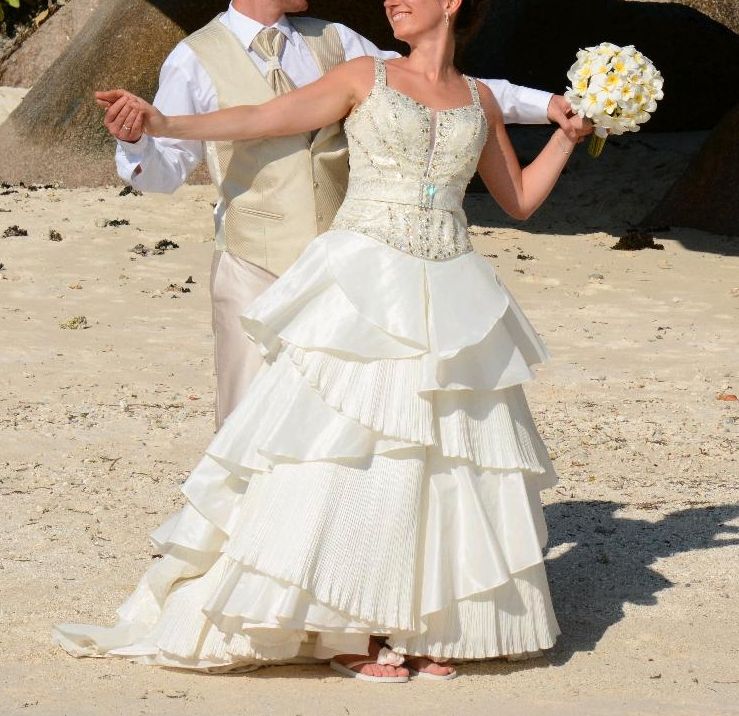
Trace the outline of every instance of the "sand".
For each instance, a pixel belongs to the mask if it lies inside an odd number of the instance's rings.
[[[675,228],[656,235],[664,249],[623,252],[609,248],[676,176],[705,134],[630,137],[613,143],[597,163],[579,152],[548,205],[525,225],[505,219],[487,198],[468,200],[476,248],[488,256],[554,354],[524,388],[562,481],[543,494],[550,535],[546,564],[562,636],[542,658],[516,663],[497,660],[460,666],[461,678],[446,684],[365,685],[344,679],[324,666],[269,667],[250,675],[208,676],[105,659],[74,659],[49,642],[52,624],[67,621],[109,624],[151,560],[148,534],[185,502],[179,487],[198,460],[213,431],[213,384],[208,286],[213,189],[186,186],[174,195],[119,196],[120,187],[68,190],[9,187],[0,198],[0,233],[16,224],[29,236],[0,238],[0,494],[2,542],[0,557],[0,714],[92,714],[483,714],[538,716],[635,714],[739,714],[739,651],[737,443],[739,404],[716,397],[738,393],[736,328],[739,309],[738,240]],[[164,238],[180,247],[145,257],[129,251],[139,243],[151,247]],[[537,132],[518,133],[524,156],[539,141]],[[88,328],[62,329],[59,324],[84,315]],[[129,225],[102,226],[111,219],[126,219]],[[171,283],[192,289],[189,293],[169,290]],[[48,240],[53,228],[63,240]]]

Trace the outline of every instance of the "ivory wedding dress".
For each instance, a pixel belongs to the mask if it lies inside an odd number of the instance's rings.
[[[461,659],[481,659],[551,648],[560,631],[552,607],[542,554],[547,534],[539,493],[558,479],[530,413],[521,384],[533,378],[531,366],[549,359],[547,349],[491,266],[471,247],[461,201],[488,135],[475,81],[468,78],[472,104],[447,110],[433,110],[387,86],[384,63],[377,61],[375,87],[345,122],[352,168],[348,192],[331,230],[317,237],[288,271],[244,311],[243,324],[249,336],[260,344],[267,360],[247,394],[209,445],[203,459],[180,488],[188,502],[150,535],[160,554],[119,610],[115,627],[63,623],[54,627],[53,640],[74,656],[117,656],[144,663],[218,672],[283,661],[326,659],[342,653],[366,653],[368,634],[386,635],[395,652]]]

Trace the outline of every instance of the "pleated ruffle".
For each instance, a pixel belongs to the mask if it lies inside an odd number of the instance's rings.
[[[514,300],[481,257],[473,253],[438,263],[415,258],[360,234],[341,231],[320,235],[283,277],[245,311],[245,329],[261,346],[268,360],[181,489],[188,503],[150,535],[162,557],[147,570],[134,592],[119,609],[115,627],[57,624],[53,639],[76,656],[122,656],[144,663],[216,671],[269,662],[324,659],[338,653],[366,653],[367,634],[386,634],[399,652],[455,658],[484,658],[549,648],[560,631],[551,607],[542,554],[547,538],[539,491],[557,483],[557,475],[537,431],[520,384],[533,377],[531,367],[549,354]]]

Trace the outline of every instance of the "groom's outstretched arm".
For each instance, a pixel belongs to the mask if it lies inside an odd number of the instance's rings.
[[[115,158],[118,175],[125,181],[141,191],[171,193],[184,184],[190,174],[203,159],[203,145],[200,141],[177,140],[166,138],[153,138],[134,129],[133,133],[125,129],[125,118],[114,116],[114,111],[107,111],[104,125],[118,141]],[[209,78],[186,43],[179,43],[168,56],[161,68],[158,90],[152,104],[165,114],[195,114],[217,110],[217,100]]]
[[[481,79],[492,91],[502,112],[505,123],[536,124],[548,124],[551,120],[560,124],[567,121],[566,112],[567,104],[565,99],[552,93],[512,84],[506,80],[496,79]],[[337,23],[335,26],[341,38],[345,51],[347,60],[366,55],[389,59],[398,58],[399,53],[381,50],[372,42],[347,26]]]

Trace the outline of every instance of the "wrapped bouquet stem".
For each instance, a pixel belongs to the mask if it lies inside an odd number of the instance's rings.
[[[608,130],[602,127],[596,127],[589,142],[588,149],[588,153],[594,158],[598,158],[602,153],[605,146],[608,135]]]
[[[657,107],[657,102],[663,98],[663,78],[652,62],[632,45],[621,47],[607,42],[600,45],[579,50],[576,61],[567,74],[570,83],[565,94],[573,109],[579,116],[589,118],[596,127],[588,148],[590,156],[597,157],[602,153],[609,134],[621,135],[627,132],[638,132],[641,125],[648,121]]]

